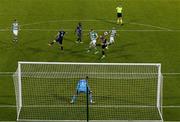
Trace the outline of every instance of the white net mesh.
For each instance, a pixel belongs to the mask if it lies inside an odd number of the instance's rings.
[[[37,63],[21,63],[21,81],[15,79],[14,82],[21,82],[22,106],[17,120],[86,120],[87,116],[86,99],[85,94],[81,94],[77,97],[77,101],[73,104],[70,104],[71,99],[75,91],[78,80],[83,79],[87,76],[89,77],[88,83],[90,87],[93,92],[93,99],[95,103],[89,106],[89,119],[92,120],[162,120],[161,111],[161,106],[160,97],[158,97],[158,90],[160,90],[158,86],[159,72],[159,65],[153,64],[152,65],[146,64],[107,64],[73,63]],[[16,87],[18,87],[19,87],[18,83],[15,83]],[[16,94],[18,95],[18,88],[17,89]],[[157,103],[160,104],[160,106],[157,106]],[[17,103],[19,100],[17,97]]]

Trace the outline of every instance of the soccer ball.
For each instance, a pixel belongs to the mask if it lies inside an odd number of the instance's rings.
[[[105,32],[104,33],[105,36],[109,34],[108,33],[107,31]]]

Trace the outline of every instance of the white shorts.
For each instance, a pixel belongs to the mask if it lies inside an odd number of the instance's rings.
[[[110,37],[110,43],[114,43],[114,37]]]
[[[16,36],[18,36],[18,30],[13,30],[13,34]]]
[[[96,40],[92,40],[90,43],[90,45],[95,46],[96,46]]]

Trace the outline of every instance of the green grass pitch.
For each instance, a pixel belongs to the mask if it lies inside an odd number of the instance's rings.
[[[162,63],[162,71],[164,75],[163,101],[164,109],[163,113],[165,121],[170,121],[175,120],[180,121],[180,108],[176,107],[167,107],[170,106],[180,106],[180,73],[180,46],[180,0],[0,0],[0,79],[0,121],[15,121],[16,117],[15,98],[14,87],[11,74],[1,73],[4,72],[15,72],[18,61],[45,61],[58,62],[62,61],[69,62],[100,62],[139,63]],[[101,54],[94,55],[92,52],[88,54],[86,52],[89,42],[88,31],[84,31],[83,35],[84,44],[76,44],[75,42],[76,38],[74,32],[75,27],[79,21],[82,23],[84,30],[89,30],[93,28],[96,30],[108,30],[115,26],[118,31],[118,35],[113,46],[112,44],[106,52],[108,57],[100,61]],[[47,45],[55,36],[60,28],[62,28],[69,31],[65,36],[64,43],[64,50],[62,53],[56,43],[52,48]],[[21,30],[19,34],[19,39],[17,43],[12,42],[12,34],[10,30],[12,22],[16,18],[21,26]],[[120,4],[122,4],[124,9],[124,26],[116,25],[116,12],[115,7]],[[98,34],[102,34],[104,31],[98,31]]]

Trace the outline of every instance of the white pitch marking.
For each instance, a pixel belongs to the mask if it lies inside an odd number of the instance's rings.
[[[157,29],[151,30],[139,30],[131,29],[133,30],[127,29],[128,30],[123,29],[125,30],[118,30],[116,31],[123,32],[180,32],[180,30],[155,30]],[[54,31],[59,31],[59,29],[47,29],[33,28],[26,28],[22,29],[22,27],[20,31],[48,31],[46,32]],[[112,30],[110,29],[93,29],[96,31],[101,32],[109,30]],[[0,29],[0,32],[12,31],[10,29]],[[64,31],[73,32],[75,31],[72,29],[63,29]],[[85,32],[89,32],[91,30],[82,30]]]
[[[73,20],[69,19],[69,20],[67,19],[65,20],[53,20],[45,21],[30,23],[19,25],[22,27],[24,26],[35,25],[49,23],[65,22],[95,22],[102,21],[104,20],[89,19],[82,20],[78,19]],[[160,30],[119,30],[122,31],[138,31],[142,32],[147,31],[178,31],[176,32],[180,31],[179,29],[173,29],[175,30],[167,28],[153,25],[140,23],[130,22],[131,23],[126,23],[129,24],[139,25],[143,26],[150,27],[158,29],[162,29]],[[5,29],[0,29],[0,31],[9,31],[6,29],[11,29],[9,28]],[[116,22],[113,20],[105,20],[103,21]],[[50,30],[46,30],[46,29],[43,31],[48,31]],[[53,31],[55,31],[54,28]],[[104,30],[105,29],[101,30],[104,31]],[[38,30],[37,28],[36,31]],[[40,32],[40,29],[39,30]],[[42,29],[41,30],[42,32]]]
[[[133,23],[128,23],[131,24],[138,25],[151,27],[164,30],[168,31],[172,31],[173,30],[168,28],[156,26],[148,24],[137,23],[131,22]]]

